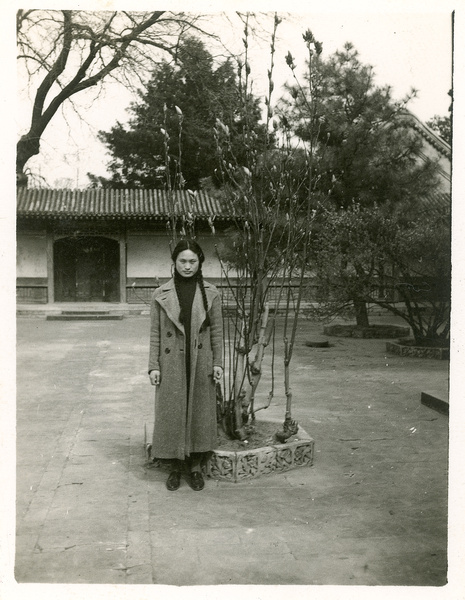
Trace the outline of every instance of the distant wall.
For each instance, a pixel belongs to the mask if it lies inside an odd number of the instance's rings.
[[[171,267],[172,263],[170,255],[169,240],[169,236],[165,234],[150,234],[133,232],[129,232],[127,236],[127,275],[128,279],[137,278],[165,278],[171,276]],[[205,254],[206,259],[203,268],[204,277],[221,277],[221,268],[215,253],[215,244],[218,240],[210,235],[203,237],[199,236],[197,240],[201,246]]]
[[[42,278],[47,277],[47,265],[46,242],[46,238],[45,234],[18,234],[17,239],[16,274],[17,277],[21,277]]]
[[[169,254],[168,237],[160,234],[139,234],[136,232],[127,234],[127,278],[143,278],[168,277],[170,273],[170,266],[171,262]]]
[[[170,236],[162,231],[146,231],[128,230],[126,236],[126,274],[125,289],[127,302],[132,303],[149,302],[152,294],[158,285],[172,276],[172,264],[169,243]],[[16,276],[17,302],[22,303],[48,303],[48,285],[49,287],[47,257],[47,237],[45,231],[27,231],[17,232],[17,265]],[[218,285],[222,278],[221,266],[216,255],[215,245],[221,242],[222,234],[214,236],[206,232],[203,236],[199,235],[197,239],[203,250],[206,258],[203,267],[205,278]],[[116,238],[116,234],[101,232],[100,236]],[[65,233],[56,233],[54,238],[66,237]]]

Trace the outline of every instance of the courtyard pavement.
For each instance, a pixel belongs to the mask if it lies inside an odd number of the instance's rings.
[[[177,492],[168,492],[165,486],[166,472],[147,463],[144,450],[144,424],[151,426],[154,393],[147,376],[149,316],[136,314],[116,321],[48,321],[42,316],[17,318],[17,469],[15,578],[18,583],[153,584],[172,586],[252,585],[257,586],[418,586],[432,589],[434,599],[447,588],[448,466],[449,418],[421,404],[420,393],[426,390],[448,395],[448,361],[387,356],[384,341],[329,337],[330,348],[307,347],[305,341],[323,337],[321,325],[301,320],[292,363],[293,415],[315,441],[315,465],[234,484],[207,479],[204,491],[194,492],[184,480]],[[271,407],[257,418],[283,419],[285,399],[279,383],[282,366],[275,367],[278,384]],[[266,399],[270,383],[264,377],[256,404]]]

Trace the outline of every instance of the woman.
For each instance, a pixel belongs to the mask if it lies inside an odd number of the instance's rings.
[[[207,452],[211,452],[217,444],[216,403],[215,383],[222,379],[223,330],[220,294],[216,287],[203,280],[202,267],[205,255],[196,241],[183,239],[179,242],[173,251],[174,277],[167,283],[159,287],[152,296],[149,368],[150,384],[160,386],[156,398],[152,453],[157,458],[170,460],[171,467],[166,486],[171,492],[179,488],[184,460],[189,468],[191,487],[197,491],[203,489],[204,483],[201,471],[201,462]]]

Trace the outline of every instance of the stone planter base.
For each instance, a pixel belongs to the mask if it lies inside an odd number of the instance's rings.
[[[397,342],[386,342],[386,351],[400,356],[422,358],[426,358],[442,360],[448,360],[450,357],[450,353],[449,348],[439,348],[407,345],[403,344],[401,340]]]
[[[338,337],[349,337],[369,339],[374,339],[397,338],[409,335],[410,331],[410,327],[405,327],[393,325],[373,325],[366,327],[360,327],[354,324],[337,324],[333,325],[325,326],[323,331],[326,335]]]
[[[299,426],[298,432],[285,443],[278,443],[254,449],[239,451],[215,450],[206,467],[206,474],[213,479],[235,482],[246,480],[268,474],[284,472],[301,466],[312,466],[314,454],[314,440]]]

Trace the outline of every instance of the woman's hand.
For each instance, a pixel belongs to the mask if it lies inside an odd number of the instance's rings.
[[[155,386],[160,384],[161,379],[161,375],[159,370],[152,370],[151,372],[150,370],[149,376],[151,385]]]
[[[223,371],[222,367],[216,366],[214,366],[213,369],[213,378],[216,383],[221,382],[222,377],[223,375]]]

